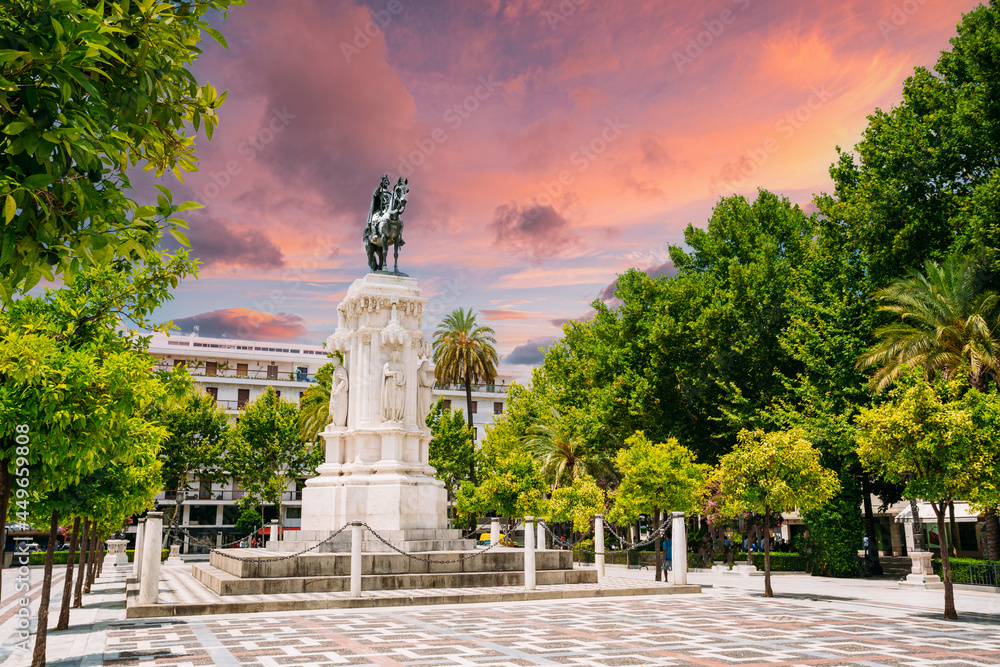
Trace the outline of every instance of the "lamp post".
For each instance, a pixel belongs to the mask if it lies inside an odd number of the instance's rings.
[[[919,510],[917,502],[915,498],[910,498],[911,520],[911,526],[913,537],[913,550],[919,552],[924,550],[923,533],[922,522],[919,514]],[[908,482],[912,482],[916,475],[912,472],[905,475]]]

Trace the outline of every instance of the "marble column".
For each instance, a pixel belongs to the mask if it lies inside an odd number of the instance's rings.
[[[141,566],[142,572],[140,580],[139,599],[141,603],[150,604],[156,604],[158,600],[159,579],[161,563],[162,535],[163,512],[148,512],[147,515]]]

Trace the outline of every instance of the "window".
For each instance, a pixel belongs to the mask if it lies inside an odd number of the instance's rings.
[[[191,505],[189,508],[189,525],[205,525],[212,526],[216,525],[217,510],[215,505]]]
[[[206,387],[205,389],[207,394],[212,397],[213,400],[217,402],[218,400],[218,387]]]
[[[301,507],[287,507],[286,512],[286,519],[301,519]]]
[[[280,399],[281,397],[281,391],[276,390],[275,393],[277,398]]]
[[[443,409],[446,410],[450,410],[451,408],[451,403],[452,403],[450,399],[447,399],[443,401]]]
[[[300,367],[302,366],[296,368],[296,380],[302,382],[308,381],[308,367]]]
[[[503,402],[494,402],[494,415],[498,415],[503,413]]]
[[[186,361],[178,359],[173,361],[173,367],[176,369],[184,367],[186,365]]]
[[[198,499],[212,499],[212,485],[210,481],[200,480],[199,485]]]
[[[248,377],[248,364],[244,363],[237,363],[236,376],[239,377]]]
[[[276,380],[278,377],[278,365],[267,365],[267,379],[272,380]]]
[[[238,393],[237,405],[238,409],[242,409],[246,404],[249,400],[249,389],[239,388]]]
[[[240,513],[239,507],[236,505],[223,505],[223,525],[235,525]]]
[[[472,401],[471,404],[471,413],[473,414],[477,414],[477,401]]]
[[[218,365],[216,361],[207,361],[205,367],[205,376],[217,376]]]
[[[474,442],[477,442],[479,438],[478,433],[478,427],[474,427],[473,432],[474,430]]]

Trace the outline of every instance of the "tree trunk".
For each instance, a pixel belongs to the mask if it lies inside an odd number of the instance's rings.
[[[93,575],[95,570],[96,552],[97,541],[98,537],[96,519],[91,523],[91,532],[88,547],[88,561],[86,573],[86,578],[84,582],[84,593],[88,595],[91,591],[91,587],[93,582]]]
[[[183,492],[178,489],[175,493],[175,506],[173,515],[171,518],[170,526],[167,543],[168,546],[172,546],[176,529],[179,523],[179,519],[183,512],[183,504],[186,499],[187,489],[185,488]],[[183,493],[183,499],[178,500],[180,493]],[[185,487],[188,485],[185,481]]]
[[[954,500],[949,503],[950,527],[950,541],[951,555],[957,558],[960,539],[955,518]]]
[[[51,591],[53,563],[56,539],[58,534],[58,517],[60,513],[56,510],[52,510],[44,568],[43,584],[39,608],[35,643],[31,667],[44,667],[46,663],[46,646],[49,604]]]
[[[773,597],[773,593],[771,585],[770,541],[769,521],[768,517],[769,509],[765,504],[764,513],[764,529],[763,533],[764,545],[764,568],[765,590],[765,597]]]
[[[931,503],[936,516],[942,565],[942,577],[944,584],[944,619],[949,620],[954,620],[958,618],[954,602],[954,593],[951,575],[949,551],[944,543],[945,527],[945,514],[948,502],[944,500],[939,503]]]
[[[78,546],[78,541],[81,521],[80,517],[76,517],[74,521],[73,530],[70,541],[69,550],[67,556],[67,565],[62,597],[61,604],[60,613],[56,630],[65,630],[69,628],[70,611],[70,607],[72,603],[74,566],[75,556]]]
[[[661,560],[661,556],[665,557],[665,555],[661,554],[661,540],[658,536],[654,541],[655,565],[656,568],[655,581],[659,582],[662,581],[662,571],[663,561]],[[659,508],[654,507],[653,512],[653,525],[654,533],[659,530],[660,524],[660,513]]]
[[[866,558],[869,574],[876,576],[883,575],[883,570],[880,564],[880,557],[875,529],[874,515],[871,500],[870,483],[870,479],[868,475],[861,476],[861,483],[864,506],[865,522],[865,533],[868,540],[869,547],[867,550]]]
[[[74,597],[73,608],[82,608],[82,602],[83,584],[85,579],[89,542],[89,537],[90,521],[84,517],[82,537],[80,543],[80,559],[77,574],[77,578],[74,591]]]
[[[985,514],[985,556],[987,560],[1000,560],[1000,519],[998,519],[998,506],[995,505],[986,509]]]
[[[9,469],[10,460],[4,459],[0,461],[0,536],[6,539],[7,519],[10,498],[13,486],[13,475]],[[6,545],[0,545],[0,556],[1,558]],[[2,582],[0,582],[0,598],[2,598]]]
[[[103,570],[103,565],[106,554],[106,544],[104,540],[99,540],[96,564],[96,570],[95,579],[101,577]]]

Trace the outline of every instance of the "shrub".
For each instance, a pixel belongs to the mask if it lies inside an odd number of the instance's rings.
[[[949,559],[951,566],[951,578],[953,583],[981,585],[996,587],[1000,586],[1000,561],[993,561],[965,558],[958,558],[954,557]],[[932,563],[934,571],[938,576],[942,576],[942,564],[940,558],[935,558]]]
[[[817,510],[803,514],[803,519],[809,531],[808,569],[815,575],[837,577],[853,577],[859,574],[858,549],[862,543],[863,519],[860,508],[861,504],[860,495],[842,477],[841,481],[845,488],[841,494],[833,498]]]

